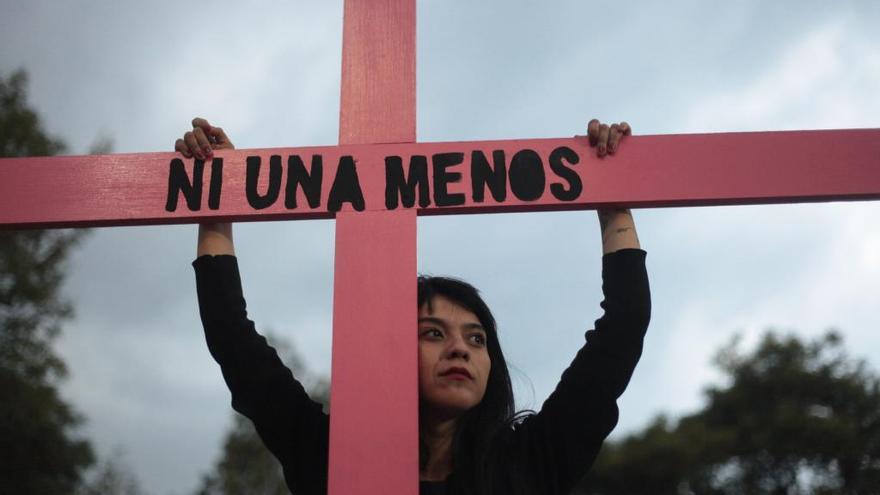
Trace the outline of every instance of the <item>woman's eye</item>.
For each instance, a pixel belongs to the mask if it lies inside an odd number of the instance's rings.
[[[484,335],[480,334],[475,334],[471,336],[471,340],[476,344],[481,346],[486,345],[486,338]]]
[[[422,332],[422,335],[432,338],[442,338],[443,335],[442,332],[437,329],[427,329]]]

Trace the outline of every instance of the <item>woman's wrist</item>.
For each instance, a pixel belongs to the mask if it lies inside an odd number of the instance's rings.
[[[234,249],[232,229],[232,224],[227,222],[225,223],[208,223],[200,224],[199,228],[197,250],[197,256],[210,255],[235,255]]]
[[[597,211],[600,223],[603,248],[603,255],[623,249],[631,248],[640,249],[640,244],[638,238],[632,213],[629,209],[601,209]]]

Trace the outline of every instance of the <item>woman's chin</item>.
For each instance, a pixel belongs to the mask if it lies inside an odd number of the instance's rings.
[[[479,403],[471,394],[444,394],[444,397],[437,397],[432,400],[422,402],[422,413],[441,418],[455,418],[465,413]]]

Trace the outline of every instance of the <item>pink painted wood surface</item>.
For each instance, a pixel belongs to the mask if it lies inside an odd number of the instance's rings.
[[[612,203],[637,207],[687,206],[880,199],[880,129],[842,130],[637,136],[627,139],[616,156],[598,160],[583,138],[435,143],[386,144],[228,151],[216,153],[224,159],[222,192],[219,210],[207,208],[209,165],[205,166],[205,188],[200,211],[189,211],[180,197],[176,213],[165,212],[170,160],[179,156],[169,153],[13,159],[0,159],[0,226],[13,227],[127,225],[196,222],[209,217],[239,221],[332,217],[325,207],[340,155],[352,155],[357,163],[357,174],[364,193],[366,211],[385,210],[385,156],[400,155],[406,169],[410,156],[457,151],[465,153],[465,162],[447,170],[462,173],[461,181],[447,185],[450,193],[465,193],[466,204],[455,207],[438,207],[431,197],[431,206],[419,209],[419,214],[433,214],[547,210],[588,209]],[[245,158],[256,155],[263,157],[259,191],[266,191],[269,155],[280,154],[285,169],[288,155],[299,154],[308,168],[312,154],[323,155],[324,179],[320,208],[310,209],[300,188],[296,210],[284,206],[284,174],[278,201],[267,209],[255,210],[245,198]],[[523,149],[535,149],[544,161],[547,187],[543,195],[535,201],[520,201],[507,183],[507,200],[498,204],[487,191],[484,203],[471,200],[470,157],[472,150],[482,150],[491,160],[492,150],[504,150],[508,166],[514,154]],[[548,153],[559,146],[569,146],[580,156],[580,164],[572,166],[584,184],[582,193],[573,201],[561,201],[550,194],[550,183],[562,181],[546,166]],[[185,164],[192,171],[192,160]]]
[[[416,42],[416,9],[414,0],[345,0],[339,138],[340,144],[416,142],[415,90],[416,86],[415,58]]]
[[[418,494],[418,423],[416,269],[416,211],[367,211],[355,214],[349,209],[336,216],[336,251],[334,281],[334,320],[331,389],[329,495]],[[339,144],[415,142],[415,0],[345,0]],[[358,164],[358,171],[371,176],[365,187],[373,194],[384,168],[382,162],[366,159]]]
[[[336,218],[331,405],[329,494],[418,494],[418,457],[416,259],[416,212],[403,210],[394,212],[340,213]]]

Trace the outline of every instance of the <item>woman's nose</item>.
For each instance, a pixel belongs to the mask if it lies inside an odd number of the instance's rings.
[[[447,352],[449,358],[460,358],[465,360],[469,360],[469,356],[470,354],[464,337],[459,335],[454,337],[449,340],[449,346]]]

